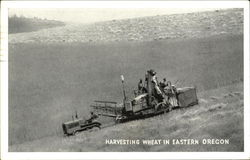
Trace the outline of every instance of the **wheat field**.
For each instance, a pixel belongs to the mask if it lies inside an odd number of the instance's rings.
[[[214,151],[243,151],[243,80],[243,37],[242,30],[243,26],[241,21],[242,15],[242,10],[230,10],[221,12],[207,12],[199,15],[194,13],[196,25],[199,29],[205,27],[197,25],[201,22],[205,25],[210,21],[204,17],[220,17],[212,22],[223,19],[222,24],[215,27],[211,26],[197,36],[178,37],[173,38],[143,39],[130,41],[123,38],[118,41],[101,41],[97,40],[89,41],[56,41],[52,43],[43,35],[49,35],[49,38],[58,39],[57,34],[71,38],[76,38],[82,34],[71,35],[60,27],[28,33],[9,34],[9,51],[9,151]],[[80,116],[86,119],[89,115],[90,105],[94,100],[108,100],[122,102],[122,85],[120,79],[122,73],[125,78],[125,89],[129,98],[133,98],[133,91],[137,86],[138,80],[144,77],[145,72],[150,68],[156,69],[159,81],[166,77],[166,79],[176,83],[176,87],[196,86],[199,96],[200,104],[185,110],[175,110],[168,114],[148,119],[136,121],[105,128],[95,133],[89,132],[83,133],[76,137],[63,138],[61,124],[66,121],[71,120],[71,116],[77,111]],[[183,146],[155,146],[151,147],[143,145],[137,148],[121,146],[112,146],[104,147],[105,135],[110,135],[106,138],[116,138],[120,137],[129,138],[155,138],[191,137],[204,138],[208,137],[229,138],[233,140],[229,146],[218,146],[214,148],[210,146],[198,146],[190,148]],[[153,19],[171,22],[175,19],[157,16],[148,18],[132,20],[134,24],[145,23],[154,23]],[[113,25],[124,24],[124,20],[114,22],[104,22],[103,27],[110,23],[117,23]],[[177,24],[184,28],[184,23],[180,23],[186,16],[176,15],[182,18]],[[173,26],[170,31],[178,32]],[[170,33],[169,29],[160,31]],[[117,34],[109,33],[111,37]],[[48,31],[56,35],[47,34]],[[147,34],[154,35],[153,31]],[[214,16],[214,14],[220,14],[220,16]],[[231,21],[225,21],[228,17]]]

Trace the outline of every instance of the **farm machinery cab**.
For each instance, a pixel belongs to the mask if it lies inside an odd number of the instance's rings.
[[[177,88],[169,81],[164,84],[158,83],[155,71],[149,70],[145,75],[145,80],[144,84],[140,89],[135,91],[135,97],[131,100],[127,99],[124,87],[124,78],[125,77],[121,76],[123,87],[123,92],[124,96],[123,103],[118,105],[117,102],[103,101],[93,101],[96,103],[90,106],[94,109],[94,112],[98,114],[103,116],[114,117],[116,122],[119,123],[128,121],[136,119],[144,118],[160,114],[171,111],[173,108],[182,107],[187,107],[193,105],[198,104],[198,101],[196,93],[196,88],[194,87]]]

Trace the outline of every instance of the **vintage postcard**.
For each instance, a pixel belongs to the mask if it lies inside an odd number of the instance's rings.
[[[4,1],[1,8],[1,146],[3,159],[104,159],[141,159],[146,158],[161,159],[176,158],[180,159],[191,158],[223,158],[240,159],[249,158],[249,6],[249,2],[194,2],[151,2],[147,1],[129,2],[70,2],[66,1],[42,2],[13,2]]]

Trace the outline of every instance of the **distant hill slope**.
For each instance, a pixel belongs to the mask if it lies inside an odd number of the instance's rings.
[[[8,18],[8,26],[9,34],[15,33],[28,32],[37,31],[41,29],[51,28],[53,27],[66,25],[62,22],[53,20],[49,20],[36,18],[31,18],[21,17],[13,16]]]
[[[229,9],[225,10],[181,14],[147,17],[101,22],[88,25],[78,24],[69,24],[64,27],[47,29],[36,32],[18,34],[9,36],[9,43],[38,43],[42,42],[46,43],[75,42],[99,42],[122,41],[146,41],[179,38],[207,37],[215,35],[230,34],[243,34],[243,9]]]

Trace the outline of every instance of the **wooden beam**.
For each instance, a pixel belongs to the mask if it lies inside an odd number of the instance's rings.
[[[109,101],[104,101],[96,100],[93,102],[102,103],[106,103],[117,104],[117,102]]]

